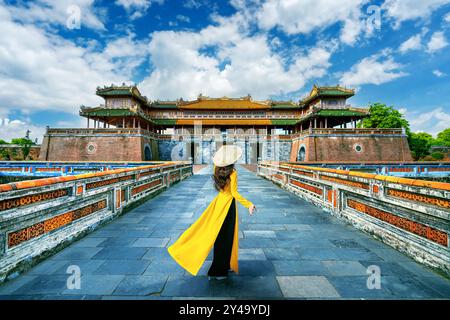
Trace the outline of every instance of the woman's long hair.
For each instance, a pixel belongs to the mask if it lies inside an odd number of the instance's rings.
[[[230,180],[230,176],[232,172],[234,169],[234,164],[233,164],[223,167],[217,167],[216,165],[214,173],[212,177],[214,181],[214,186],[217,191],[219,191],[223,190]]]

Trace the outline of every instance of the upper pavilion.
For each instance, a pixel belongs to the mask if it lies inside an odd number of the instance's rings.
[[[180,99],[172,101],[149,100],[141,94],[136,85],[130,86],[117,86],[97,87],[96,94],[104,99],[105,103],[96,107],[81,107],[79,114],[89,120],[94,120],[94,128],[108,127],[127,128],[140,128],[152,132],[163,133],[170,128],[175,133],[179,129],[187,130],[193,133],[193,126],[200,123],[204,129],[217,129],[222,132],[226,132],[252,128],[262,133],[268,133],[272,130],[282,129],[287,133],[295,133],[312,128],[355,127],[357,121],[368,115],[368,109],[354,108],[347,104],[347,99],[355,95],[355,91],[340,86],[328,87],[319,87],[314,85],[308,96],[297,102],[291,101],[255,100],[249,95],[244,97],[236,98],[225,97],[213,98],[201,94],[194,100],[188,100]]]

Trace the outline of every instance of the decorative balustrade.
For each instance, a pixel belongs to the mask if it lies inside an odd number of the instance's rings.
[[[46,134],[51,135],[85,135],[123,135],[136,135],[157,136],[157,134],[141,128],[48,128]]]
[[[294,193],[345,220],[357,228],[368,233],[420,262],[432,267],[437,268],[450,275],[450,251],[449,246],[450,224],[450,183],[445,183],[410,179],[366,173],[274,162],[259,162],[258,167],[258,174],[278,184],[283,188]]]
[[[99,172],[122,168],[126,168],[156,164],[164,163],[164,161],[128,162],[116,161],[118,162],[75,162],[69,161],[63,162],[29,161],[2,161],[0,164],[0,176],[12,176],[16,177],[21,176],[26,177],[30,176],[37,177],[46,177],[57,176],[74,175],[82,173]]]
[[[0,282],[13,272],[25,270],[33,262],[39,260],[42,255],[56,250],[120,215],[124,209],[158,193],[169,187],[173,183],[183,180],[192,174],[192,163],[180,161],[117,169],[100,172],[71,175],[24,181],[0,185]]]

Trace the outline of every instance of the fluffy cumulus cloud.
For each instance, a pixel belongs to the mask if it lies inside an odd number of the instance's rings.
[[[292,61],[287,62],[279,55],[271,50],[271,42],[264,33],[250,36],[245,32],[247,21],[240,13],[230,18],[224,18],[216,17],[216,25],[207,27],[199,32],[184,31],[180,32],[168,31],[154,32],[150,44],[150,54],[154,69],[150,76],[143,81],[141,85],[142,90],[149,98],[173,99],[179,97],[190,99],[196,98],[199,93],[215,96],[227,95],[232,96],[241,96],[249,93],[260,99],[265,99],[272,95],[289,93],[301,89],[307,80],[323,76],[330,65],[329,61],[333,48],[325,45],[311,48],[308,53],[298,52]]]
[[[350,71],[344,73],[340,80],[342,84],[349,86],[357,86],[367,84],[373,84],[378,85],[395,80],[396,79],[407,75],[405,72],[401,71],[402,65],[396,62],[391,55],[390,50],[386,50],[386,51],[364,58],[356,64],[352,66]]]
[[[94,95],[96,86],[113,82],[121,82],[128,79],[133,71],[133,67],[143,60],[140,54],[145,55],[146,47],[134,40],[132,35],[111,41],[102,51],[95,51],[89,47],[77,46],[73,42],[54,35],[50,35],[45,31],[32,25],[17,23],[12,20],[11,12],[0,6],[0,28],[2,32],[0,39],[0,97],[1,103],[0,107],[19,110],[26,113],[43,110],[54,110],[77,114],[80,104],[97,105],[102,100]]]
[[[164,3],[164,0],[115,0],[115,4],[122,7],[130,14],[130,18],[132,19],[136,19],[141,17],[145,15],[150,7],[153,3],[160,4],[160,5]]]
[[[448,42],[443,32],[442,31],[438,31],[438,32],[433,33],[430,40],[427,45],[427,52],[432,53],[433,53],[442,49],[448,46]]]
[[[422,48],[422,36],[419,34],[409,38],[409,39],[405,41],[400,45],[399,50],[401,53],[405,53],[409,51],[416,50],[418,50]]]
[[[101,10],[94,8],[94,0],[37,0],[35,1],[20,1],[18,6],[9,6],[10,11],[15,20],[27,23],[42,23],[50,25],[60,25],[64,27],[85,27],[104,31],[105,27],[101,17]]]
[[[394,25],[396,28],[400,27],[401,23],[408,20],[412,20],[428,18],[433,11],[442,6],[450,3],[450,0],[419,0],[421,1],[413,0],[386,0],[382,6],[383,10],[386,12],[386,16],[394,21]]]
[[[431,134],[435,136],[440,132],[448,128],[448,124],[450,123],[450,115],[445,108],[439,107],[427,112],[406,112],[405,117],[409,120],[411,131],[416,132],[426,132]]]
[[[267,0],[257,14],[258,23],[261,28],[266,30],[277,27],[288,34],[306,34],[318,29],[322,29],[330,26],[336,23],[341,23],[343,26],[341,33],[341,41],[347,44],[354,44],[356,40],[364,28],[364,22],[361,15],[362,6],[368,2],[367,0],[339,0],[335,1],[321,0]]]
[[[443,72],[437,69],[436,69],[432,72],[436,77],[440,78],[445,76],[447,75]]]
[[[444,21],[448,23],[450,23],[450,13],[447,13],[444,17]]]

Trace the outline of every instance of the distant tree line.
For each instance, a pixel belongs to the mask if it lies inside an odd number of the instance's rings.
[[[407,135],[410,149],[414,160],[419,161],[432,161],[443,160],[446,154],[442,151],[432,151],[433,147],[450,147],[450,127],[438,133],[435,139],[431,134],[423,132],[411,132],[409,123],[400,112],[393,107],[380,103],[372,103],[369,108],[370,116],[363,119],[359,125],[365,128],[404,128]]]
[[[0,157],[5,160],[27,160],[30,154],[31,147],[36,144],[31,139],[24,137],[26,138],[15,138],[8,142],[0,138],[0,145],[17,145],[20,152],[19,154],[14,148],[10,148],[0,147]]]

